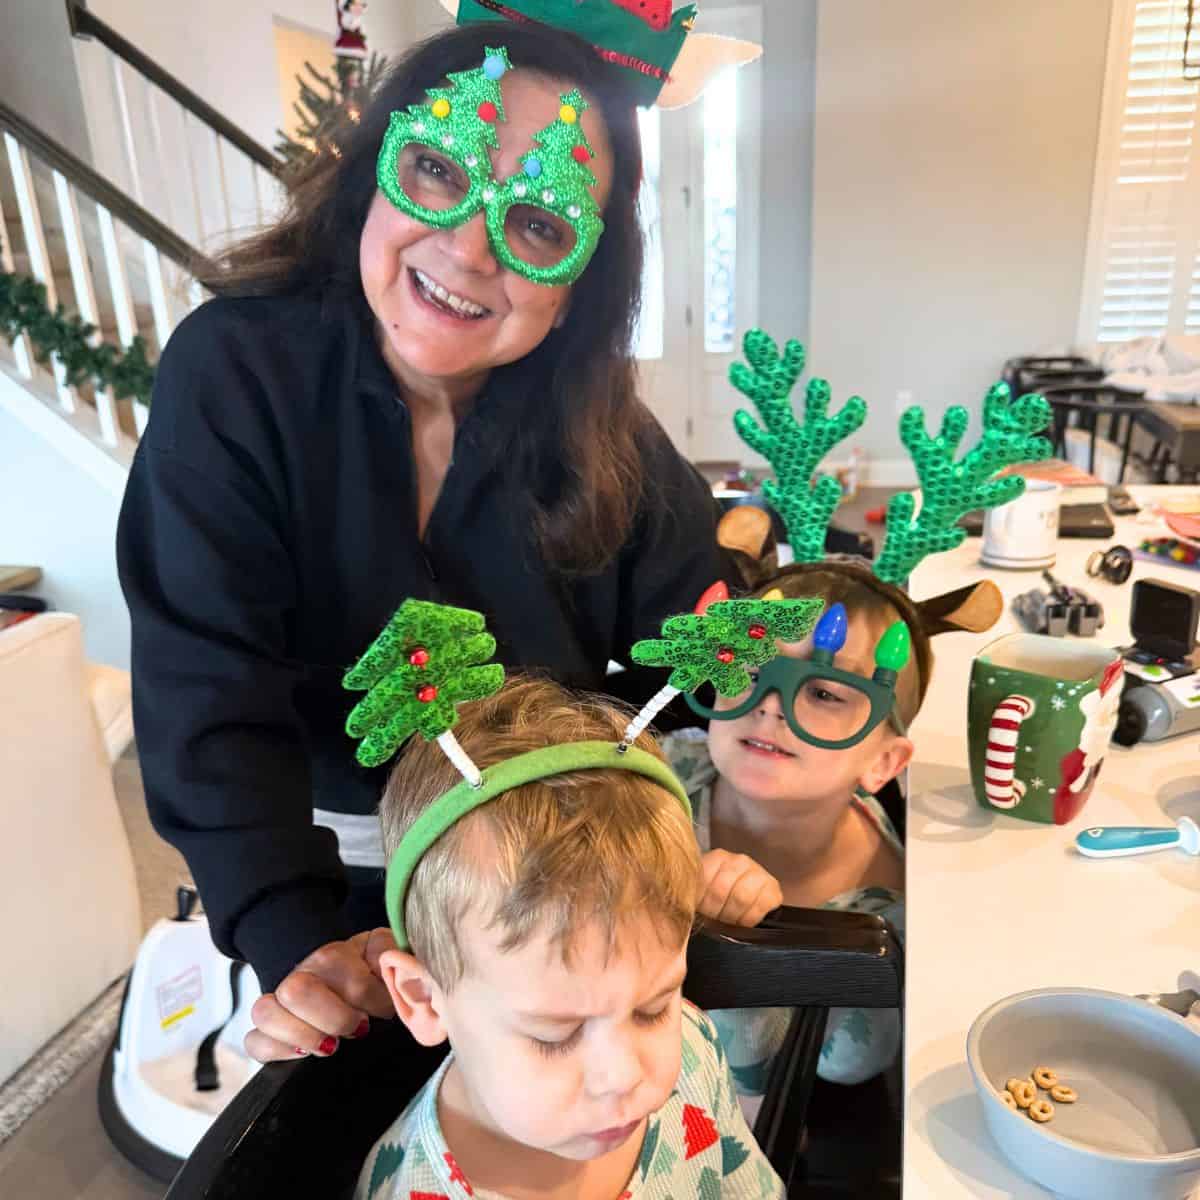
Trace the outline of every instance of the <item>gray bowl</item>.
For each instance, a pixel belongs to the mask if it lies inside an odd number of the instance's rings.
[[[1200,1028],[1181,1017],[1135,997],[1095,990],[1066,988],[1029,991],[998,1001],[977,1018],[967,1036],[967,1059],[991,1134],[1014,1168],[1049,1191],[1080,1200],[1185,1200],[1200,1181]],[[1022,1112],[1010,1110],[999,1096],[1009,1078],[1029,1076],[1035,1066],[1049,1066],[1080,1095],[1075,1105],[1056,1104],[1053,1121],[1039,1125]]]

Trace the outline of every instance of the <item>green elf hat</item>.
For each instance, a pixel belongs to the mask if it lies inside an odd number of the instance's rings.
[[[692,32],[698,9],[693,2],[673,11],[672,0],[448,0],[440,0],[443,7],[460,25],[480,21],[503,21],[544,25],[574,33],[592,46],[599,56],[620,72],[638,107],[680,108],[696,99],[715,75],[726,66],[741,66],[761,56],[762,47],[748,41]]]

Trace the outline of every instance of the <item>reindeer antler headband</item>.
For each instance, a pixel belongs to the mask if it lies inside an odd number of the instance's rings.
[[[899,587],[924,557],[958,547],[967,534],[955,522],[968,511],[1005,504],[1022,494],[1026,482],[1018,475],[996,476],[1005,467],[1050,456],[1050,443],[1036,434],[1050,422],[1049,404],[1036,393],[1013,400],[1006,384],[996,383],[985,396],[980,441],[960,459],[954,458],[967,428],[968,411],[958,404],[947,409],[935,438],[926,433],[924,411],[917,405],[904,411],[899,433],[915,464],[921,487],[921,507],[917,513],[912,493],[898,492],[888,504],[883,549],[872,567],[876,577]],[[769,461],[776,477],[763,485],[764,497],[784,521],[797,563],[818,562],[824,558],[826,533],[841,492],[837,481],[828,475],[813,479],[817,466],[831,447],[861,427],[868,410],[861,397],[851,397],[835,416],[828,415],[831,393],[827,380],[812,378],[807,385],[803,423],[796,420],[789,396],[806,362],[804,347],[792,338],[781,355],[774,340],[757,328],[746,333],[743,344],[749,366],[737,362],[730,369],[731,384],[754,403],[759,419],[740,409],[733,418],[740,438]]]

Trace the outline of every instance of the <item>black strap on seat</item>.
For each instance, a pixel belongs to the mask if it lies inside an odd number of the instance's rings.
[[[220,1086],[219,1072],[216,1061],[216,1046],[220,1035],[238,1010],[240,999],[240,976],[246,964],[240,961],[231,962],[230,973],[231,1006],[228,1018],[205,1036],[197,1051],[194,1076],[196,1090],[201,1092],[218,1090]]]

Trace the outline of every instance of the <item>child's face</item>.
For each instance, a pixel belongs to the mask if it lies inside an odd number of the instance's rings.
[[[597,1158],[619,1148],[640,1131],[644,1119],[663,1105],[677,1082],[681,1053],[681,989],[686,968],[685,945],[665,946],[655,926],[645,917],[631,918],[620,930],[610,953],[604,931],[593,926],[581,934],[568,962],[543,934],[521,947],[505,954],[496,945],[497,938],[468,913],[460,931],[468,970],[448,994],[432,983],[429,1002],[433,1017],[452,1045],[472,1116],[485,1128],[528,1147],[578,1161]]]
[[[902,769],[911,754],[912,743],[896,734],[889,721],[883,721],[860,743],[838,751],[814,746],[795,737],[786,721],[778,693],[770,692],[749,713],[730,721],[713,720],[709,725],[708,744],[714,767],[743,797],[782,817],[799,802],[830,798],[844,800],[860,785],[873,793]],[[888,621],[855,614],[849,618],[846,645],[835,655],[835,666],[868,677],[873,674],[875,645],[886,630]],[[812,655],[812,636],[799,643],[779,643],[780,653],[806,660]]]

